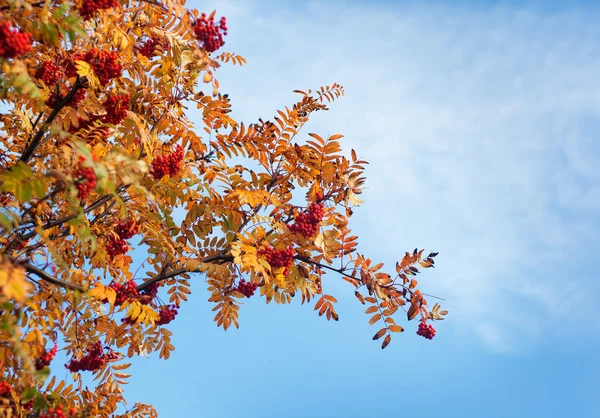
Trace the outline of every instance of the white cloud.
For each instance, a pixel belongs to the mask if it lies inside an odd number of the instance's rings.
[[[346,97],[331,106],[332,112],[316,117],[308,130],[323,133],[344,132],[347,142],[369,161],[366,209],[357,213],[364,249],[388,249],[378,253],[389,261],[414,246],[425,247],[441,251],[436,271],[426,273],[422,280],[430,290],[449,299],[452,315],[444,326],[480,336],[485,343],[500,351],[525,346],[547,332],[562,334],[565,325],[571,332],[592,313],[592,298],[600,289],[594,275],[592,247],[597,247],[598,213],[600,206],[600,91],[599,30],[585,11],[547,12],[496,7],[474,11],[443,6],[378,7],[362,4],[310,2],[300,11],[276,3],[218,2],[218,15],[226,14],[231,28],[227,45],[242,53],[250,61],[246,69],[224,69],[220,78],[233,100],[235,115],[249,121],[269,114],[295,99],[291,91],[338,81],[346,87]]]

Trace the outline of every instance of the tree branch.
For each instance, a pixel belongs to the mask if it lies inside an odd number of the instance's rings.
[[[53,276],[47,273],[43,270],[36,267],[24,261],[20,260],[8,255],[3,256],[7,258],[13,263],[22,266],[27,272],[35,275],[41,279],[45,281],[64,288],[70,290],[76,290],[84,293],[84,288],[80,285],[75,284],[64,281]]]
[[[172,278],[185,273],[199,273],[201,272],[200,268],[190,271],[184,268],[181,268],[156,276],[151,279],[144,282],[136,287],[137,291],[139,292],[151,286],[156,283]],[[220,253],[205,258],[199,261],[202,263],[209,263],[218,261],[223,262],[228,262],[233,261],[233,255],[226,255],[220,252]]]
[[[48,127],[54,120],[60,112],[73,97],[79,89],[83,87],[87,81],[86,77],[81,78],[79,76],[70,90],[56,105],[50,114],[46,119],[40,128],[35,134],[31,141],[24,151],[19,160],[26,163],[32,158],[33,154],[41,142],[42,138]]]

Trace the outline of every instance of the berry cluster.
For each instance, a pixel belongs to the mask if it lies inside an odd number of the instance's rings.
[[[287,276],[289,272],[289,267],[291,266],[293,257],[294,255],[294,251],[292,246],[282,249],[275,249],[270,246],[260,248],[258,253],[265,256],[266,260],[273,269],[281,268],[285,268],[284,273],[283,271],[284,276]]]
[[[169,323],[174,320],[178,312],[176,307],[171,305],[166,305],[162,307],[161,306],[159,313],[160,317],[156,322],[155,320],[155,325],[165,325]]]
[[[81,5],[79,8],[79,14],[85,19],[89,19],[97,11],[103,9],[108,9],[117,7],[119,4],[117,0],[83,0]]]
[[[136,299],[139,295],[137,291],[135,282],[133,280],[129,280],[124,284],[114,282],[114,281],[109,284],[109,287],[115,290],[116,294],[115,306],[120,306],[125,302],[132,299]]]
[[[91,67],[92,67],[100,82],[103,86],[107,85],[112,79],[120,77],[122,72],[122,66],[118,60],[118,53],[114,51],[110,52],[93,48],[83,56],[83,60],[89,63]]]
[[[236,290],[244,295],[245,297],[250,298],[254,293],[258,287],[258,283],[254,282],[247,282],[243,279],[241,279],[238,284],[236,288],[233,290]]]
[[[179,145],[177,145],[176,150],[173,152],[157,156],[152,162],[152,168],[151,173],[155,180],[159,180],[167,174],[174,176],[180,170],[184,155],[183,148]]]
[[[49,408],[45,411],[44,411],[39,414],[39,418],[67,418],[67,416],[63,410],[61,405],[59,405],[55,408]]]
[[[144,42],[139,48],[140,54],[149,58],[152,59],[153,56],[155,52],[158,45],[160,45],[160,41],[158,38],[152,37]]]
[[[64,365],[68,370],[74,373],[81,371],[95,371],[103,368],[108,361],[118,358],[117,354],[111,351],[107,353],[105,353],[101,344],[100,341],[98,341],[88,349],[86,354],[80,360],[73,359],[68,363]]]
[[[93,168],[89,167],[84,167],[80,165],[85,159],[81,157],[79,165],[77,169],[73,174],[73,176],[78,193],[78,198],[83,199],[87,197],[95,188],[97,183],[97,179]]]
[[[17,31],[13,29],[8,21],[5,20],[0,22],[0,57],[9,58],[14,58],[25,54],[31,50],[32,37],[31,34]]]
[[[424,321],[419,324],[417,332],[417,335],[423,336],[423,337],[431,340],[435,336],[436,330],[431,325],[427,325]]]
[[[106,248],[108,254],[111,258],[117,255],[128,253],[129,247],[126,240],[132,238],[139,230],[139,226],[132,220],[128,220],[127,222],[123,223],[119,221],[115,227],[115,231],[118,236],[118,238],[112,235],[109,236],[108,241]]]
[[[55,344],[53,348],[49,351],[44,350],[44,351],[41,357],[37,359],[35,364],[36,370],[41,370],[47,366],[49,366],[50,363],[55,356],[57,352],[57,345]]]
[[[35,77],[43,82],[48,86],[55,85],[59,80],[63,78],[65,74],[58,65],[55,64],[51,61],[47,60],[42,63],[42,65],[36,70]]]
[[[12,388],[7,382],[3,381],[4,382],[0,382],[0,396],[10,396],[12,389]]]
[[[139,232],[139,226],[134,220],[130,219],[124,223],[119,221],[115,227],[115,231],[119,237],[119,238],[124,239],[130,239]]]
[[[204,49],[208,52],[213,52],[221,48],[224,44],[223,36],[227,35],[226,17],[221,17],[218,25],[215,25],[214,18],[214,13],[207,18],[206,14],[202,12],[200,19],[196,20],[194,24],[194,32],[196,39],[200,41]]]
[[[87,90],[83,88],[79,88],[72,97],[65,105],[70,107],[75,108],[85,99]],[[52,108],[56,107],[57,102],[57,96],[56,91],[52,91],[45,103],[48,106]],[[65,94],[61,94],[61,95],[58,99],[62,99]],[[63,92],[64,93],[64,89]]]
[[[308,238],[314,236],[318,231],[320,222],[321,222],[325,213],[323,204],[318,204],[315,202],[311,202],[307,209],[307,212],[299,213],[295,216],[294,223],[288,228],[293,232],[299,233]]]
[[[129,107],[129,102],[130,98],[129,94],[109,96],[103,104],[107,112],[103,119],[103,122],[112,124],[117,126],[127,115],[127,111]]]

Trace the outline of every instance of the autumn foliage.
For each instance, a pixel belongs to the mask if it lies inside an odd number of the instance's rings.
[[[217,327],[238,327],[245,298],[261,298],[267,303],[312,303],[317,314],[337,321],[336,298],[323,292],[322,282],[343,279],[365,309],[370,324],[380,324],[373,340],[382,339],[382,349],[390,343],[393,334],[405,329],[395,321],[400,315],[419,322],[416,333],[431,340],[436,333],[431,323],[447,314],[436,303],[431,309],[415,278],[421,268],[433,267],[436,253],[406,252],[391,271],[357,251],[357,241],[349,222],[363,186],[365,164],[354,150],[342,151],[339,134],[324,137],[300,133],[313,113],[326,111],[328,104],[343,95],[343,88],[336,83],[311,91],[297,91],[298,101],[276,113],[272,120],[243,124],[230,118],[231,104],[215,76],[221,64],[245,64],[243,57],[222,51],[228,30],[226,18],[186,9],[180,0],[82,0],[72,1],[0,0],[0,97],[4,111],[0,116],[0,409],[0,417],[60,417],[157,416],[152,407],[138,402],[125,411],[122,386],[130,380],[128,359],[146,352],[167,359],[174,349],[168,327],[190,295],[190,280],[205,280]],[[202,123],[196,127],[184,109],[194,105],[202,115]],[[146,258],[131,258],[131,248],[141,247]],[[66,365],[53,361],[58,350],[68,358]]]

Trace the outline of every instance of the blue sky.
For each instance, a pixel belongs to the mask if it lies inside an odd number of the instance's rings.
[[[331,112],[316,114],[304,132],[345,134],[342,144],[370,162],[363,205],[355,211],[352,225],[360,237],[359,251],[391,266],[406,251],[417,247],[440,252],[436,268],[421,275],[422,290],[446,298],[447,320],[436,324],[438,334],[431,342],[415,335],[416,324],[399,321],[407,330],[382,351],[370,338],[375,333],[349,285],[331,274],[324,283],[325,291],[338,297],[340,322],[327,322],[306,305],[265,305],[263,299],[250,298],[240,310],[241,329],[224,332],[215,326],[202,275],[193,276],[193,294],[170,325],[176,350],[169,360],[135,358],[126,395],[131,402],[153,403],[163,418],[421,417],[426,418],[600,416],[598,379],[600,336],[594,301],[600,292],[596,267],[600,208],[600,10],[586,2],[439,2],[341,2],[189,1],[188,7],[227,16],[229,29],[225,49],[243,55],[249,63],[244,68],[225,66],[217,74],[224,92],[232,98],[234,118],[248,122],[271,118],[275,110],[294,103],[294,92],[337,82],[345,86],[346,96],[331,105]]]
[[[222,90],[231,96],[235,117],[248,122],[273,116],[274,110],[293,103],[293,91],[337,82],[345,86],[346,96],[313,119],[306,132],[344,133],[343,144],[371,162],[364,204],[352,219],[360,238],[360,251],[391,265],[404,251],[417,247],[440,252],[437,268],[421,276],[424,291],[445,297],[449,314],[432,342],[416,336],[414,323],[383,352],[370,338],[374,333],[348,285],[331,275],[324,283],[325,290],[338,296],[340,321],[331,324],[316,315],[310,306],[265,306],[261,299],[251,299],[241,308],[241,329],[224,332],[214,326],[202,276],[193,279],[193,295],[171,327],[177,349],[169,361],[136,359],[132,381],[126,393],[130,400],[152,402],[162,417],[406,417],[600,417],[597,403],[600,337],[593,303],[600,291],[595,266],[600,207],[600,47],[599,10],[586,3],[536,2],[521,7],[517,2],[331,2],[189,2],[189,6],[227,16],[230,29],[225,48],[248,59],[247,67],[224,67],[219,74]]]

